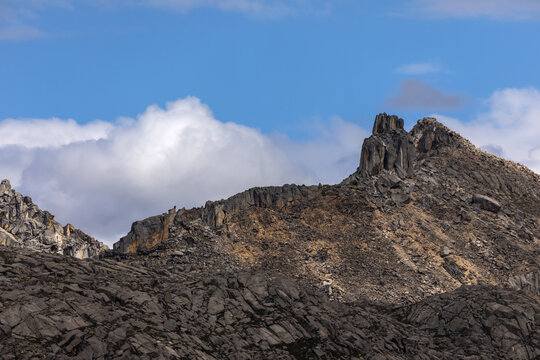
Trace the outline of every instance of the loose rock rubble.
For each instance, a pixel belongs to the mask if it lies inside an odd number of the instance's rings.
[[[260,272],[227,272],[217,273],[164,269],[127,260],[84,260],[6,247],[0,249],[0,345],[2,359],[112,359],[270,359],[446,359],[455,358],[480,359],[533,359],[540,356],[540,302],[521,292],[486,286],[466,287],[410,305],[397,307],[361,301],[346,304],[331,300],[322,292],[287,278],[270,278]]]

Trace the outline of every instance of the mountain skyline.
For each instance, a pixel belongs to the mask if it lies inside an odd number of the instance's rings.
[[[536,38],[540,31],[540,10],[537,1],[508,1],[448,2],[434,0],[400,1],[370,4],[347,1],[188,1],[184,0],[95,2],[61,0],[36,2],[7,0],[0,3],[0,68],[0,178],[9,178],[14,187],[56,214],[60,222],[70,222],[110,244],[127,232],[132,221],[174,206],[201,206],[206,201],[224,198],[249,187],[290,183],[337,183],[354,171],[357,165],[362,141],[370,133],[373,116],[383,111],[401,116],[409,130],[417,119],[431,115],[490,153],[524,164],[539,174],[540,168],[540,72],[535,63],[540,51]]]

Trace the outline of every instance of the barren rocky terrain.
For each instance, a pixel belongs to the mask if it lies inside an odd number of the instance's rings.
[[[76,231],[79,249],[94,249],[73,252],[73,229],[48,221],[36,207],[3,183],[0,210],[4,215],[0,252],[0,353],[4,359],[55,358],[108,359],[112,358],[213,359],[540,359],[540,176],[520,165],[488,154],[431,118],[422,118],[410,132],[403,130],[403,119],[381,113],[375,120],[372,136],[363,142],[359,168],[340,184],[311,186],[293,185],[250,189],[225,200],[209,202],[202,208],[173,210],[134,223],[130,232],[108,251],[88,236]],[[51,230],[59,241],[49,245]]]

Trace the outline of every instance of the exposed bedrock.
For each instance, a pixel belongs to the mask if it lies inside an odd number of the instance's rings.
[[[373,134],[364,141],[361,152],[360,165],[357,171],[363,177],[375,175],[379,173],[383,170],[394,170],[403,176],[412,171],[412,167],[416,154],[414,145],[410,136],[404,129],[404,121],[396,116],[384,113],[377,115],[373,129]]]
[[[169,237],[169,226],[173,224],[176,213],[176,206],[174,208],[163,214],[147,218],[133,223],[130,232],[116,243],[115,243],[113,248],[115,252],[128,253],[133,253],[142,250],[152,248]]]
[[[54,216],[50,212],[41,210],[38,206],[34,204],[29,196],[24,196],[14,190],[8,180],[3,180],[0,184],[0,245],[27,248],[33,250],[67,255],[79,258],[86,258],[96,256],[108,248],[105,245],[80,230],[75,228],[70,224],[63,226],[54,220]]]

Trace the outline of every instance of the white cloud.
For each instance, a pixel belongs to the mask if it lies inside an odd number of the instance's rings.
[[[166,109],[151,105],[136,119],[124,119],[114,124],[97,121],[84,125],[78,125],[72,120],[65,121],[56,119],[19,121],[10,119],[0,122],[0,138],[9,137],[0,146],[0,177],[10,178],[17,190],[31,196],[39,206],[54,213],[62,223],[70,222],[102,240],[111,243],[127,232],[132,221],[163,212],[174,205],[181,207],[202,206],[205,201],[223,198],[253,186],[278,185],[285,183],[301,183],[338,182],[356,169],[362,141],[367,132],[355,125],[336,118],[327,126],[320,127],[315,140],[302,143],[294,142],[282,136],[267,136],[254,129],[234,123],[223,123],[214,118],[209,108],[196,98],[191,97],[166,104]]]
[[[398,73],[408,75],[421,75],[437,73],[444,71],[442,67],[436,64],[429,62],[423,63],[414,63],[403,65],[394,70]]]
[[[476,145],[494,154],[523,164],[540,174],[540,91],[534,88],[516,89],[509,88],[494,92],[487,102],[489,109],[486,113],[481,114],[469,122],[462,121],[441,115],[435,115],[440,121],[467,138]]]
[[[66,120],[55,118],[50,119],[6,119],[0,122],[0,147],[5,147],[11,145],[17,145],[29,148],[42,147],[59,147],[73,143],[91,140],[99,140],[107,137],[114,127],[111,123],[98,120],[85,125],[80,125],[72,119]]]
[[[450,1],[446,0],[413,0],[410,4],[411,11],[433,17],[468,18],[486,17],[496,19],[505,19],[514,20],[538,18],[540,15],[540,1],[536,0],[454,0]]]

